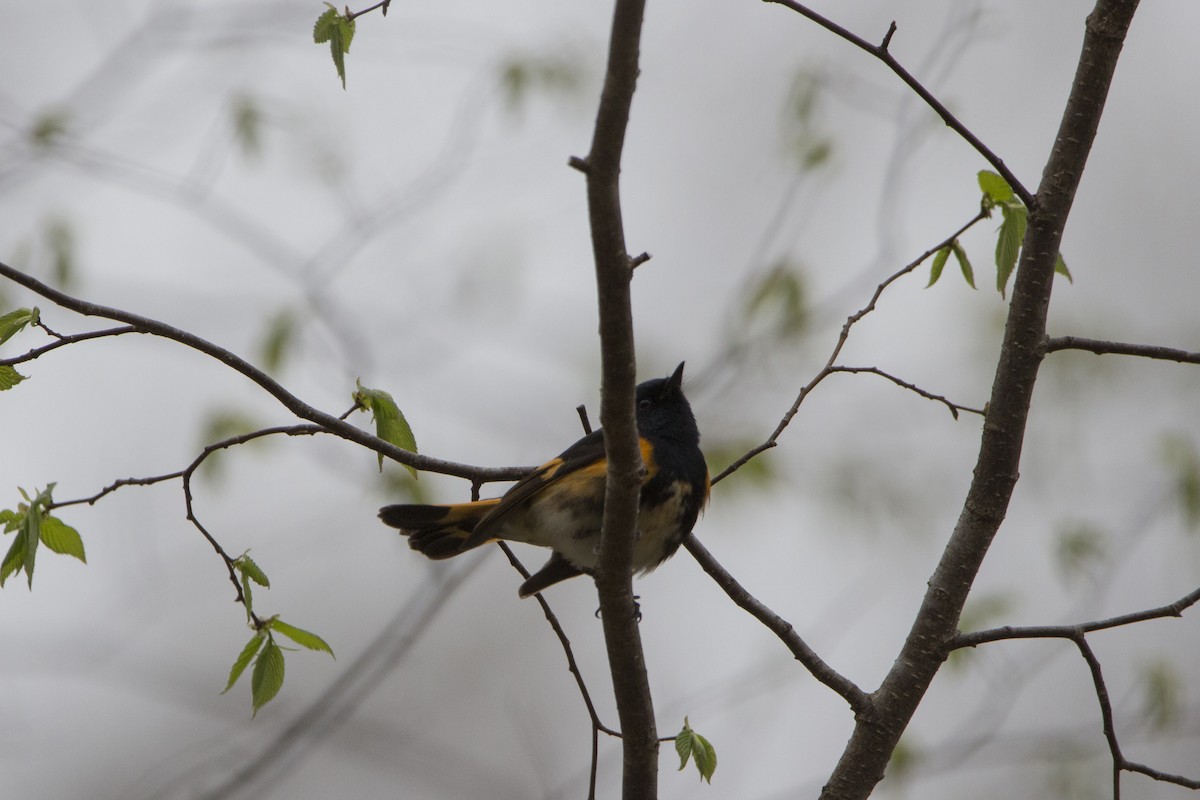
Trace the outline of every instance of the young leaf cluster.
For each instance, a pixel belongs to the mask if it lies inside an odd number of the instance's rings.
[[[982,170],[976,175],[982,194],[981,209],[989,217],[997,208],[1001,212],[1002,220],[998,233],[995,255],[997,273],[996,286],[1002,297],[1006,296],[1007,285],[1017,264],[1028,221],[1028,209],[1002,176],[989,170]],[[956,239],[934,253],[928,286],[932,286],[940,278],[949,256],[953,254],[968,285],[975,289],[973,269],[960,242]],[[1072,277],[1060,252],[1056,259],[1055,271],[1071,281]]]
[[[20,308],[0,316],[0,344],[2,344],[14,335],[29,325],[38,323],[40,316],[39,308]]]
[[[1003,297],[1006,293],[1007,284],[1016,266],[1027,226],[1028,210],[1003,177],[996,173],[986,170],[978,172],[978,183],[983,193],[982,206],[984,211],[989,212],[996,208],[1001,210],[1003,220],[999,229],[995,255],[997,271],[997,289]],[[1071,281],[1071,275],[1060,252],[1056,259],[1055,271]]]
[[[313,39],[316,44],[329,43],[332,57],[335,67],[345,89],[346,83],[344,59],[355,33],[355,19],[340,12],[331,4],[326,2],[327,10],[320,15],[314,26]]]
[[[686,716],[683,727],[674,739],[677,754],[681,757],[680,772],[686,767],[689,759],[693,759],[702,780],[711,784],[711,778],[717,766],[717,758],[714,747],[706,738],[696,732],[691,727]]]
[[[40,319],[38,307],[32,308],[20,308],[0,316],[0,345],[29,325],[36,325]],[[0,391],[4,391],[12,388],[27,377],[22,375],[11,365],[0,365]]]
[[[940,277],[950,255],[953,254],[959,266],[965,281],[973,289],[977,288],[974,281],[974,272],[964,248],[956,238],[949,244],[939,249],[934,255],[931,268],[930,278],[926,288],[934,285]]]
[[[284,648],[276,642],[274,634],[278,633],[304,648],[334,655],[330,646],[316,634],[289,624],[275,616],[259,623],[255,623],[251,585],[255,584],[269,589],[269,580],[264,572],[246,553],[232,562],[239,577],[248,618],[256,627],[255,633],[243,648],[231,668],[227,684],[221,694],[228,692],[252,663],[251,682],[253,714],[276,696],[282,687],[285,675]]]
[[[14,510],[0,510],[0,524],[5,535],[16,532],[16,536],[0,564],[0,587],[14,574],[23,570],[26,574],[28,585],[31,590],[36,556],[40,544],[59,554],[72,556],[86,563],[86,557],[81,537],[77,531],[49,512],[53,502],[52,493],[55,484],[51,483],[33,498],[23,489],[18,489],[24,501]]]
[[[364,387],[359,380],[353,398],[357,407],[371,412],[376,426],[376,435],[388,442],[413,453],[417,453],[417,446],[413,432],[406,419],[390,394],[384,391]],[[415,468],[405,465],[414,478],[418,476]],[[378,463],[382,472],[383,456],[378,454]]]

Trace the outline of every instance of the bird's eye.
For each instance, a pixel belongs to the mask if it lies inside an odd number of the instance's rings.
[[[637,406],[638,409],[648,409],[651,405],[651,400],[648,398],[643,398],[638,401]]]

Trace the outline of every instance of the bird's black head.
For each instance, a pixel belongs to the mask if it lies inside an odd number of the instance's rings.
[[[643,434],[651,433],[687,444],[696,445],[699,441],[699,432],[691,408],[681,389],[684,363],[681,363],[670,377],[648,380],[638,386],[636,392],[636,413],[639,432]]]

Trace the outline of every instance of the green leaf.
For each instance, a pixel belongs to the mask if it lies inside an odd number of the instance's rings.
[[[40,502],[34,501],[30,506],[22,522],[21,532],[24,536],[24,551],[22,559],[22,566],[27,576],[28,586],[32,590],[32,580],[38,545],[41,539],[42,517],[42,511]],[[39,494],[38,500],[42,499]]]
[[[260,348],[264,370],[273,374],[278,372],[283,365],[286,357],[296,337],[297,326],[295,316],[289,309],[283,309],[274,316],[270,322]]]
[[[1167,466],[1173,473],[1173,492],[1183,514],[1185,524],[1190,531],[1200,528],[1200,451],[1195,444],[1187,435],[1174,434],[1163,438],[1162,453]]]
[[[1073,278],[1066,264],[1061,252],[1056,255],[1055,272],[1066,277],[1069,282],[1073,284]]]
[[[262,109],[255,99],[248,95],[243,94],[234,98],[232,106],[232,115],[235,138],[244,155],[251,157],[258,156],[262,148],[262,131],[264,115]]]
[[[560,53],[553,53],[532,55],[516,54],[508,58],[499,65],[500,85],[505,105],[510,112],[520,112],[535,91],[548,95],[554,94],[564,97],[578,94],[583,87],[584,76],[579,59],[568,50]]]
[[[239,558],[235,560],[235,565],[244,575],[255,583],[266,588],[270,588],[269,580],[265,573],[247,554],[243,554]]]
[[[79,533],[73,528],[56,517],[48,515],[42,520],[41,529],[41,541],[52,551],[61,554],[73,556],[86,564],[86,558],[83,543]]]
[[[413,432],[406,419],[389,393],[364,387],[359,380],[353,399],[358,406],[368,410],[372,413],[376,426],[376,435],[388,442],[413,453],[417,453],[417,446]],[[418,475],[417,470],[411,466],[405,465],[415,479]],[[378,460],[380,471],[382,471],[383,456],[379,453]]]
[[[17,535],[0,565],[0,587],[2,587],[7,579],[22,568],[24,562],[26,533],[22,529]]]
[[[711,784],[711,778],[717,766],[717,758],[715,749],[707,739],[691,729],[687,717],[685,717],[684,726],[675,739],[675,746],[677,753],[681,757],[680,772],[686,767],[689,758],[693,759],[700,774],[701,779]]]
[[[1014,200],[1014,192],[1005,179],[997,173],[987,170],[982,170],[977,174],[978,183],[985,196],[994,205],[1002,205]]]
[[[952,244],[953,251],[963,276],[968,285],[973,289],[977,288],[974,281],[974,272],[964,248],[956,239]]]
[[[39,308],[20,308],[0,316],[0,345],[29,325],[36,324],[39,319]]]
[[[826,133],[823,113],[831,84],[826,70],[818,66],[802,66],[795,73],[784,105],[783,116],[784,134],[788,142],[788,150],[803,170],[812,170],[829,162],[835,150],[834,140]]]
[[[326,652],[334,656],[332,649],[322,638],[315,634],[288,624],[275,617],[270,623],[271,630],[279,632],[301,646],[314,651]]]
[[[256,632],[242,650],[232,666],[227,684],[221,694],[227,693],[232,688],[256,655],[266,639],[264,634]]]
[[[324,4],[328,7],[326,11],[321,14],[315,24],[313,34],[314,43],[319,44],[330,41],[337,26],[337,20],[340,15],[336,7],[326,1]]]
[[[243,553],[239,558],[234,561],[234,566],[240,574],[241,578],[240,583],[243,594],[243,604],[245,608],[248,622],[253,619],[253,596],[251,584],[256,583],[266,588],[270,588],[269,581],[265,573],[247,554]]]
[[[251,679],[252,699],[254,714],[277,695],[284,681],[284,657],[281,649],[268,634],[266,644],[256,659]]]
[[[1091,567],[1103,565],[1107,554],[1105,534],[1102,530],[1087,522],[1076,522],[1058,533],[1056,545],[1056,558],[1057,566],[1064,578],[1070,580],[1085,574]]]
[[[741,329],[762,332],[777,340],[794,339],[804,333],[810,320],[806,287],[803,273],[798,265],[782,259],[749,286],[742,314],[744,322]]]
[[[326,42],[330,43],[331,53],[337,72],[345,89],[346,85],[344,57],[349,50],[355,31],[355,20],[344,17],[332,4],[325,2],[329,9],[320,15],[314,26],[314,43],[320,44]]]
[[[1022,206],[1003,205],[1002,210],[1004,219],[1000,227],[996,250],[997,288],[1003,297],[1006,293],[1006,286],[1016,266],[1027,223],[1027,210]]]
[[[70,115],[64,110],[52,110],[44,113],[36,119],[29,133],[30,142],[37,148],[48,148],[56,143],[69,129]]]
[[[951,251],[951,247],[947,246],[939,249],[935,254],[932,262],[930,276],[926,288],[933,286],[941,276],[945,265]]]
[[[242,591],[242,603],[245,610],[248,624],[253,621],[253,595],[251,587],[251,582],[244,573],[240,577],[240,583]]]
[[[47,222],[44,237],[52,258],[51,272],[56,286],[69,287],[75,272],[76,256],[76,239],[74,229],[68,220],[61,218],[54,218]]]
[[[9,365],[0,365],[0,391],[4,391],[13,388],[19,383],[27,378],[27,376],[22,375],[13,367]]]
[[[1144,666],[1140,677],[1143,685],[1144,699],[1144,716],[1154,730],[1163,731],[1173,728],[1177,725],[1184,710],[1183,684],[1175,667],[1165,661],[1160,660]]]

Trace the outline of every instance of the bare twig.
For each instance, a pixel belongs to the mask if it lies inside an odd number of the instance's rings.
[[[275,435],[302,436],[331,433],[321,425],[307,425],[281,426],[267,428],[232,436],[204,447],[200,454],[184,469],[155,476],[122,479],[115,481],[91,496],[53,503],[49,508],[59,508],[83,504],[93,505],[109,494],[125,486],[147,486],[179,479],[182,484],[187,519],[209,543],[224,563],[235,588],[235,602],[245,604],[244,593],[236,572],[235,561],[212,534],[208,531],[195,514],[192,486],[192,478],[201,465],[214,453],[258,439]],[[261,620],[248,609],[256,627],[261,625]],[[346,417],[356,409],[352,407],[341,416]]]
[[[576,407],[585,435],[592,433],[592,428],[585,405],[581,404]]]
[[[352,21],[358,17],[376,10],[381,10],[382,14],[386,17],[391,1],[392,0],[381,0],[383,1],[359,11],[351,12],[347,6],[344,12],[345,19]]]
[[[684,545],[704,570],[735,603],[757,619],[777,636],[788,648],[796,659],[804,665],[816,679],[835,691],[847,701],[857,718],[867,714],[871,707],[871,698],[855,684],[828,665],[804,642],[793,626],[754,597],[721,565],[693,534],[684,539]]]
[[[1182,363],[1200,364],[1200,352],[1187,351],[1168,347],[1099,340],[1073,336],[1047,338],[1045,345],[1046,353],[1069,350],[1081,350],[1097,354],[1117,354],[1172,361]]]
[[[1116,732],[1113,710],[1099,660],[1085,638],[1088,633],[1139,623],[1154,619],[1182,616],[1183,611],[1200,602],[1200,588],[1172,603],[1159,607],[1090,622],[1068,625],[1013,627],[1007,626],[955,636],[948,649],[972,647],[987,643],[1009,640],[1049,638],[1067,639],[1075,644],[1089,668],[1101,713],[1103,731],[1112,760],[1113,800],[1120,799],[1120,774],[1124,771],[1140,773],[1156,780],[1194,789],[1200,789],[1200,780],[1161,771],[1128,759],[1123,755]]]
[[[1002,640],[1040,638],[1071,638],[1075,631],[1089,633],[1167,617],[1181,617],[1183,612],[1200,601],[1200,588],[1167,605],[1099,620],[1068,625],[1030,626],[1016,627],[1006,626],[957,635],[950,641],[949,650],[971,647]]]
[[[126,326],[71,335],[60,335],[39,322],[38,326],[44,328],[47,333],[56,339],[52,343],[29,351],[23,355],[7,359],[0,359],[0,365],[10,366],[35,360],[41,356],[60,347],[98,338],[118,336],[128,333],[141,333],[139,329],[133,326]]]
[[[598,747],[598,735],[601,733],[620,738],[621,733],[603,724],[599,717],[581,672],[574,657],[571,644],[560,623],[541,592],[534,595],[561,645],[568,664],[568,668],[575,680],[591,721],[592,729],[592,749],[589,782],[589,800],[594,800],[595,796],[599,754]],[[524,579],[528,580],[532,576],[504,541],[496,541],[498,545],[513,566]]]
[[[945,239],[923,253],[887,278],[877,286],[868,303],[847,318],[824,367],[801,389],[792,405],[783,416],[773,432],[765,441],[748,451],[719,473],[711,482],[715,484],[726,478],[759,454],[776,446],[778,439],[790,423],[807,397],[823,380],[836,371],[850,371],[846,369],[836,369],[835,364],[847,340],[854,325],[874,310],[881,296],[891,284],[913,271],[922,263],[943,248],[949,246],[966,231],[988,216],[983,210]]]
[[[205,354],[246,377],[276,399],[296,416],[320,426],[332,434],[361,445],[388,458],[423,471],[437,472],[473,480],[490,481],[516,480],[531,471],[533,467],[482,468],[419,455],[393,445],[345,421],[305,403],[264,372],[230,351],[193,334],[158,321],[129,312],[81,300],[51,287],[8,265],[0,263],[0,275],[48,299],[62,307],[83,315],[106,318],[125,323],[140,332],[172,340]]]
[[[1035,207],[1036,199],[1017,178],[998,155],[987,146],[949,111],[939,100],[902,66],[888,48],[897,29],[896,22],[892,22],[880,44],[875,45],[794,0],[764,0],[764,2],[779,4],[793,10],[880,60],[919,96],[943,121],[987,160],[1008,183],[1030,210]]]
[[[876,367],[852,367],[839,365],[830,368],[828,372],[835,373],[858,374],[873,374],[884,378],[899,386],[917,394],[922,397],[943,404],[949,411],[954,419],[958,420],[959,410],[984,417],[984,411],[952,402],[943,396],[931,393],[915,385],[890,374]]]

